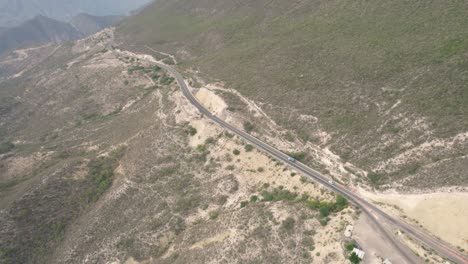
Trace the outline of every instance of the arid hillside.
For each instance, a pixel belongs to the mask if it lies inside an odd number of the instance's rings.
[[[277,161],[257,151],[238,138],[214,125],[196,111],[183,96],[173,78],[155,64],[155,58],[124,51],[113,40],[114,30],[107,30],[86,39],[57,46],[46,46],[17,51],[1,59],[0,99],[2,103],[0,110],[0,263],[274,263],[345,262],[349,254],[344,247],[352,240],[343,236],[344,226],[354,223],[360,214],[342,198],[307,180]],[[198,83],[204,87],[195,90],[197,98],[209,108],[241,128],[245,118],[240,112],[234,115],[227,111],[228,104],[214,92],[214,87]],[[159,59],[170,63],[171,57],[159,53]],[[388,251],[376,251],[375,258],[386,255]],[[198,80],[194,77],[188,81],[195,84]],[[244,99],[252,107],[256,106]]]
[[[427,190],[442,187],[467,186],[468,122],[468,60],[467,1],[339,1],[303,0],[292,3],[277,1],[213,1],[161,0],[121,25],[117,35],[130,49],[149,52],[150,48],[175,54],[181,69],[198,71],[204,80],[224,82],[226,88],[235,89],[243,95],[256,101],[264,112],[280,125],[295,132],[287,138],[311,143],[330,150],[341,157],[342,161],[357,165],[369,174],[360,180],[370,185],[388,188]],[[230,111],[242,109],[242,105],[231,105]]]

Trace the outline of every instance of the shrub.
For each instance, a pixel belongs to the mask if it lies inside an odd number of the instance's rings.
[[[217,218],[219,215],[220,214],[216,211],[212,211],[209,213],[209,218],[212,220],[218,219]]]
[[[240,151],[236,149],[234,149],[233,152],[234,155],[240,155]]]
[[[250,202],[257,202],[258,198],[256,195],[252,195],[250,199]]]
[[[175,79],[172,77],[170,77],[166,75],[164,75],[164,76],[160,78],[160,83],[164,85],[170,85]]]
[[[246,205],[247,207],[248,201],[242,201],[240,205],[240,208],[244,208]]]
[[[251,152],[254,148],[252,145],[248,144],[246,146],[245,144],[245,148],[244,146],[246,152]]]
[[[328,205],[322,205],[319,209],[319,211],[322,217],[327,217],[330,213],[330,209]]]
[[[247,121],[245,123],[244,121],[243,127],[244,125],[244,130],[249,133],[253,131],[254,129],[254,125],[251,123]]]
[[[8,141],[6,142],[4,142],[0,144],[0,154],[3,154],[8,152],[14,149],[15,147],[15,146],[12,142]]]
[[[292,134],[288,132],[287,132],[285,136],[288,141],[293,142],[294,140],[294,138]]]
[[[133,66],[129,68],[128,68],[127,72],[129,73],[127,74],[133,74],[133,72],[142,70],[145,68],[141,66]]]
[[[360,263],[360,259],[356,253],[354,252],[350,255],[349,260],[352,261],[350,262],[354,264],[358,264]]]
[[[193,127],[189,125],[187,129],[187,133],[191,136],[195,136],[193,135],[197,134],[197,130]]]
[[[322,226],[326,226],[328,223],[327,219],[320,219],[319,221]]]
[[[380,184],[382,179],[382,175],[375,172],[369,172],[368,175],[368,179],[372,185],[378,185]]]
[[[226,131],[224,134],[227,138],[233,138],[234,136],[234,134],[232,134]]]
[[[295,225],[295,220],[291,217],[286,218],[284,221],[283,221],[281,226],[284,230],[288,231],[292,231],[293,230]]]
[[[352,251],[355,247],[354,243],[349,243],[345,245],[346,250],[348,251]]]
[[[336,197],[336,201],[335,205],[337,206],[337,210],[340,211],[345,208],[348,204],[348,202],[343,196],[339,195]]]
[[[198,145],[196,148],[197,151],[202,152],[202,153],[206,151],[206,146],[204,145]]]
[[[235,168],[235,166],[233,165],[229,165],[226,167],[226,171],[227,170],[233,171]]]
[[[293,158],[297,160],[303,162],[306,156],[306,154],[304,153],[289,153],[288,155]]]
[[[213,137],[209,137],[205,140],[205,144],[207,145],[215,143],[215,139]]]
[[[260,167],[256,170],[261,173],[262,172],[264,172],[264,168],[262,167]]]

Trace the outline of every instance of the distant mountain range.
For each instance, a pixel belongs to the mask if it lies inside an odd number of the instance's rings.
[[[99,16],[120,15],[130,14],[128,13],[143,6],[152,0],[82,0],[78,1],[70,0],[0,0],[0,27],[12,27],[17,26],[33,18],[38,15],[40,15],[63,21],[68,21],[75,16],[81,13],[86,13]]]
[[[53,42],[57,43],[70,40],[75,40],[85,36],[93,34],[104,28],[113,25],[119,21],[124,17],[116,16],[108,16],[102,17],[85,14],[79,14],[71,19],[70,23],[63,22],[39,15],[29,20],[18,26],[10,28],[0,28],[0,54],[10,50],[28,47]]]
[[[125,16],[96,16],[82,13],[74,17],[70,20],[70,24],[82,34],[86,36],[93,34],[99,31],[104,28],[115,24],[122,20]]]

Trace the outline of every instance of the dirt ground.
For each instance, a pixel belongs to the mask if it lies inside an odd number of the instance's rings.
[[[402,210],[403,215],[415,220],[425,228],[441,238],[457,246],[468,249],[468,226],[465,224],[468,223],[468,193],[457,192],[449,193],[413,194],[379,194],[361,191],[363,195],[375,201],[395,206]],[[393,213],[398,212],[395,209]]]
[[[354,228],[353,234],[353,238],[366,253],[364,260],[362,263],[367,264],[381,264],[384,259],[388,259],[394,263],[405,263],[405,260],[398,254],[394,248],[389,245],[388,241],[379,235],[380,233],[375,230],[376,228],[366,215],[361,214],[360,218],[356,222]]]

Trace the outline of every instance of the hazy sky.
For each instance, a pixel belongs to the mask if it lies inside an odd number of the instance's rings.
[[[0,0],[0,27],[5,26],[12,26],[17,25],[39,14],[52,18],[62,20],[67,20],[79,13],[87,13],[95,15],[119,15],[126,14],[131,11],[137,9],[152,1],[150,0]]]

